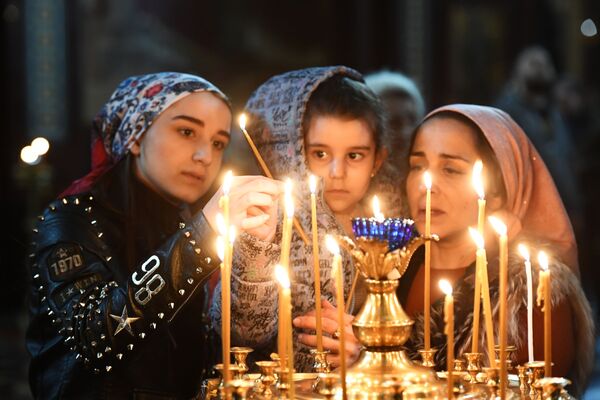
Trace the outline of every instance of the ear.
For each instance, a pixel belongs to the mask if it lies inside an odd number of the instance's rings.
[[[387,149],[382,147],[382,148],[378,150],[375,156],[375,160],[372,172],[372,176],[376,175],[384,162],[387,159],[388,155],[388,151]]]
[[[141,152],[141,148],[139,140],[135,140],[132,144],[129,150],[131,154],[135,156],[139,156],[140,152]]]

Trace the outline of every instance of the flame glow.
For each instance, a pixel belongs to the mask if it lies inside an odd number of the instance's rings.
[[[339,246],[336,240],[332,236],[328,234],[325,238],[326,244],[327,249],[333,254],[335,255],[339,255],[340,251]]]
[[[226,228],[224,217],[221,213],[217,213],[216,218],[216,224],[218,232],[221,236],[226,236],[227,230],[227,226]]]
[[[235,226],[231,225],[229,228],[229,243],[232,244],[235,242],[236,236],[237,234]]]
[[[502,236],[507,234],[507,228],[505,224],[498,218],[493,216],[489,216],[488,219],[494,229],[498,234]]]
[[[241,129],[242,130],[244,131],[246,126],[247,118],[245,114],[246,113],[241,113],[238,119],[238,122]]]
[[[484,239],[477,229],[470,227],[469,228],[469,232],[478,249],[484,249]]]
[[[276,280],[280,283],[279,284],[285,289],[289,289],[290,287],[290,282],[288,274],[285,268],[279,264],[276,264],[274,272]]]
[[[228,195],[230,191],[232,183],[233,175],[232,171],[230,170],[226,172],[222,188],[223,192],[224,195]]]
[[[439,286],[442,291],[445,295],[452,295],[453,290],[452,286],[449,281],[445,279],[441,279],[439,282]]]
[[[432,179],[431,175],[429,171],[425,171],[423,175],[424,184],[425,184],[427,190],[431,190],[432,184]]]
[[[380,203],[377,195],[375,195],[374,197],[373,195],[372,205],[374,217],[380,222],[383,222],[384,218],[384,214],[381,212]]]
[[[316,178],[314,175],[310,175],[309,178],[309,187],[311,194],[315,194],[316,192],[317,185]]]
[[[542,270],[547,271],[549,262],[547,254],[543,251],[540,251],[538,254],[538,262]]]
[[[475,190],[477,194],[480,199],[484,199],[485,195],[483,185],[482,173],[483,169],[483,164],[481,160],[477,160],[473,165],[472,178],[472,183]]]
[[[518,251],[523,258],[527,261],[530,261],[530,254],[528,248],[523,244],[519,244],[518,247]]]
[[[218,236],[216,242],[216,251],[219,258],[222,262],[224,260],[225,250],[225,241],[223,237],[224,236]]]

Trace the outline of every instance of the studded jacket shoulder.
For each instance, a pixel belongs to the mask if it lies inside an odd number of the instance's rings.
[[[128,162],[122,162],[107,174],[90,193],[62,198],[52,202],[42,214],[34,231],[30,264],[32,283],[30,293],[30,324],[27,336],[27,346],[32,358],[30,370],[30,384],[36,398],[93,399],[106,398],[192,398],[198,395],[201,383],[216,360],[219,347],[205,315],[205,281],[218,266],[214,252],[214,234],[202,214],[189,221],[182,221],[177,210],[161,203],[161,199],[131,186]],[[146,206],[136,210],[137,222],[131,220],[131,195],[134,191]]]

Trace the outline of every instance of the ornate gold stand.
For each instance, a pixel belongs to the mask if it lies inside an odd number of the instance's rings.
[[[345,236],[341,243],[351,254],[358,269],[366,277],[367,295],[366,301],[353,321],[353,332],[364,348],[358,360],[348,371],[347,376],[348,398],[359,399],[377,399],[394,398],[408,387],[416,384],[435,383],[437,378],[433,370],[420,366],[414,365],[401,348],[410,336],[414,322],[406,315],[399,302],[395,292],[400,281],[387,279],[388,274],[395,268],[402,275],[406,269],[413,253],[423,242],[423,238],[416,238],[404,248],[387,253],[387,242],[359,238],[355,242]]]

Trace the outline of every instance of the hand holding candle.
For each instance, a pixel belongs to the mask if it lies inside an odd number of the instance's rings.
[[[314,175],[310,175],[309,180],[309,187],[311,194],[311,215],[313,255],[313,271],[314,275],[315,297],[316,326],[317,346],[317,351],[323,352],[322,333],[321,297],[320,269],[319,262],[318,226],[317,222],[316,195],[317,183]]]
[[[444,319],[445,325],[444,332],[447,337],[447,371],[448,393],[448,399],[453,399],[453,374],[452,376],[454,361],[454,300],[452,294],[452,287],[448,280],[443,279],[439,281],[439,287],[445,295],[444,308]]]
[[[533,363],[534,359],[533,334],[533,294],[532,271],[529,252],[526,246],[522,244],[518,244],[518,250],[521,255],[524,259],[526,275],[527,287],[527,322],[528,356],[528,361]]]
[[[430,172],[425,170],[423,177],[426,190],[426,201],[425,224],[425,259],[424,261],[425,266],[424,302],[424,347],[426,351],[430,351],[430,310],[431,306],[430,304],[431,298],[430,294],[431,284],[431,196],[432,178]]]
[[[539,307],[543,301],[543,306],[542,310],[544,314],[544,350],[545,372],[546,377],[552,377],[552,353],[551,308],[551,281],[548,258],[545,252],[540,251],[538,255],[538,261],[540,266],[539,279],[539,284],[537,294],[537,302]]]

